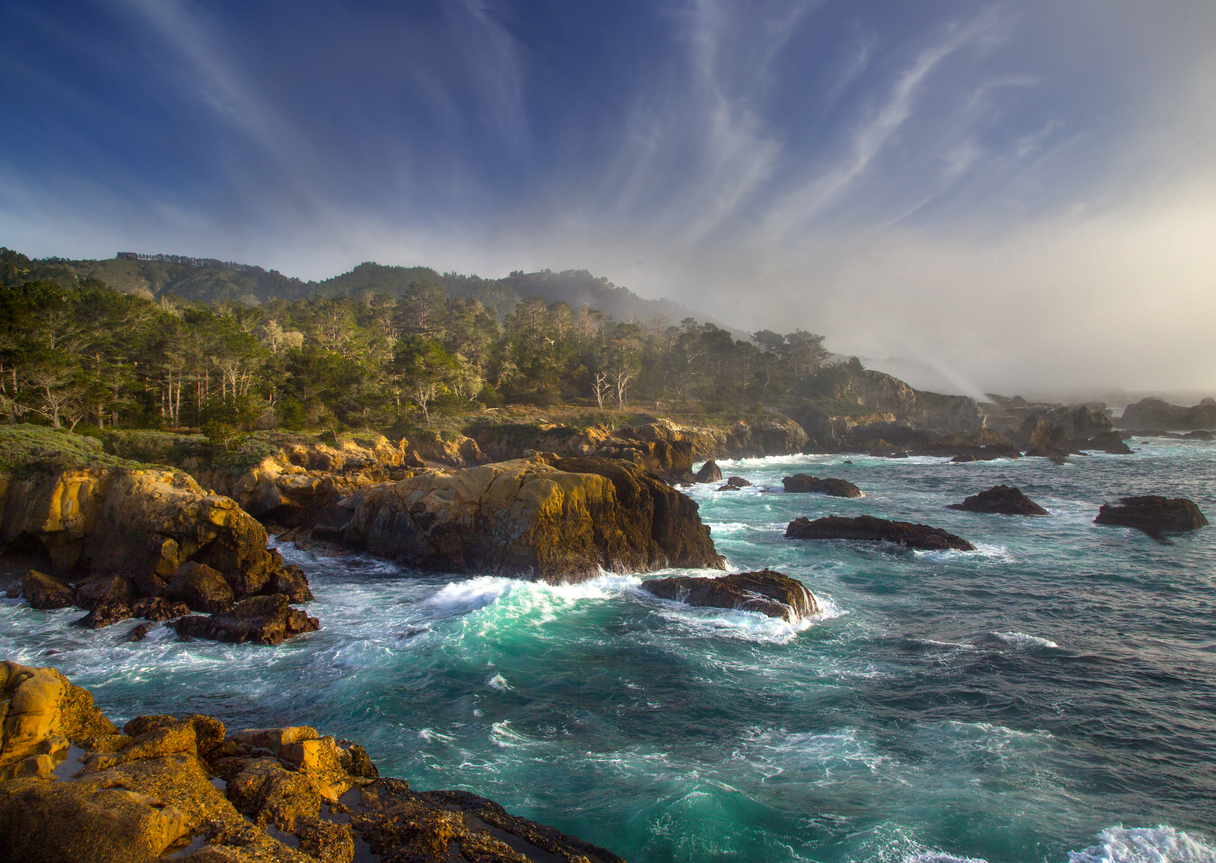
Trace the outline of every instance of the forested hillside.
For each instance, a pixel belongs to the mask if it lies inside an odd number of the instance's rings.
[[[669,410],[744,412],[816,392],[835,394],[847,369],[824,365],[823,337],[802,331],[784,335],[764,331],[745,341],[714,325],[687,318],[675,324],[656,314],[643,321],[620,321],[600,310],[531,297],[515,303],[501,319],[473,279],[443,287],[418,269],[403,290],[375,280],[348,284],[340,295],[291,300],[277,297],[252,307],[226,298],[212,303],[190,302],[162,292],[157,300],[116,290],[97,277],[79,277],[67,285],[45,277],[53,262],[26,262],[6,251],[0,291],[0,407],[10,419],[41,422],[57,427],[112,427],[205,426],[218,433],[256,426],[401,428],[431,424],[433,417],[511,403],[546,405],[563,403],[604,408],[640,403]],[[527,286],[528,278],[517,274],[513,284]]]
[[[165,260],[141,260],[131,256],[102,260],[32,259],[7,249],[0,249],[0,281],[7,285],[40,280],[71,288],[92,277],[122,292],[156,300],[165,295],[201,304],[227,300],[251,306],[274,299],[293,300],[340,296],[359,297],[368,292],[401,298],[416,280],[439,285],[450,298],[472,297],[496,312],[500,319],[527,297],[540,296],[550,302],[564,302],[576,310],[588,305],[618,320],[647,320],[661,315],[671,321],[704,316],[666,300],[648,301],[585,270],[529,273],[515,272],[500,280],[438,272],[428,267],[409,267],[362,263],[349,272],[319,281],[305,281],[253,265],[191,259],[160,255]]]

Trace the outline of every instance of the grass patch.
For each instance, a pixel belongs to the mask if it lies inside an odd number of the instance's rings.
[[[0,425],[0,471],[20,476],[74,469],[115,467],[146,468],[152,465],[121,457],[105,451],[100,441],[94,438],[30,424]]]

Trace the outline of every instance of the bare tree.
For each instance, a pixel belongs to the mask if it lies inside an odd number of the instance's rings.
[[[618,409],[624,409],[626,402],[626,398],[629,384],[635,375],[635,370],[622,358],[613,370],[612,375],[618,403]]]
[[[603,411],[603,405],[604,397],[611,392],[611,386],[609,380],[610,376],[607,371],[601,371],[595,373],[594,377],[593,390],[599,409]]]

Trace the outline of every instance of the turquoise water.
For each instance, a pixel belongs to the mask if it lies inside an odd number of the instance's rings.
[[[1216,445],[1137,439],[1133,456],[1093,455],[1059,466],[1041,459],[954,464],[938,459],[807,456],[722,463],[724,473],[745,476],[755,485],[731,494],[700,486],[691,491],[733,570],[775,567],[806,582],[825,607],[822,616],[798,628],[749,613],[689,608],[649,596],[634,575],[606,575],[582,585],[555,587],[495,577],[424,576],[365,558],[320,558],[283,548],[310,575],[324,629],[273,649],[176,642],[159,626],[142,645],[118,644],[130,623],[91,633],[69,626],[80,611],[36,612],[18,600],[0,603],[0,657],[55,666],[94,692],[107,714],[120,721],[142,713],[198,711],[217,715],[232,727],[306,723],[364,744],[384,773],[408,778],[414,788],[463,787],[637,861],[989,861],[1216,861],[1216,604],[1216,527],[1162,544],[1134,532],[1092,524],[1099,504],[1129,493],[1192,497],[1211,520],[1216,514]],[[834,513],[872,515],[931,523],[971,539],[977,552],[924,553],[850,543],[786,541],[781,535],[788,520]],[[1017,485],[1053,514],[1037,519],[968,514],[943,507],[1000,482]],[[795,471],[850,479],[868,493],[859,501],[782,493],[780,478]]]

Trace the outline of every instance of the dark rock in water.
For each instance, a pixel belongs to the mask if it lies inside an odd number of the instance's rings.
[[[793,476],[782,478],[784,489],[787,493],[817,493],[831,496],[849,498],[858,498],[866,496],[855,484],[844,480],[831,478],[822,479],[804,474],[797,474]]]
[[[1084,450],[1099,451],[1111,454],[1133,454],[1133,452],[1124,441],[1120,431],[1111,431],[1097,435],[1086,441],[1078,442],[1077,449]]]
[[[229,610],[234,604],[233,591],[221,573],[210,566],[192,561],[188,561],[180,566],[175,572],[166,590],[167,597],[184,602],[193,610],[214,614]]]
[[[1194,502],[1185,498],[1170,499],[1160,496],[1128,496],[1121,499],[1122,507],[1108,504],[1101,506],[1095,522],[1099,524],[1131,527],[1142,531],[1154,538],[1160,538],[1163,533],[1178,533],[1197,529],[1209,525],[1207,520]]]
[[[1129,434],[1139,437],[1148,437],[1155,436],[1169,439],[1186,440],[1211,441],[1216,440],[1216,435],[1212,432],[1204,430],[1198,430],[1192,431],[1182,434],[1171,432],[1163,432],[1151,430],[1145,431],[1136,431]]]
[[[741,487],[730,484],[725,484],[718,487],[716,491],[739,491]]]
[[[116,604],[112,605],[97,605],[84,617],[74,622],[76,625],[91,629],[103,628],[131,618],[132,614],[130,607],[124,604]]]
[[[710,460],[705,463],[700,470],[696,472],[695,478],[698,483],[702,483],[721,482],[723,478],[721,471],[715,460]]]
[[[912,450],[911,454],[916,456],[949,457],[955,463],[1001,459],[1016,459],[1021,457],[1021,452],[1007,440],[993,434],[982,437],[987,443],[975,443],[959,438],[925,442]]]
[[[254,597],[242,601],[226,612],[209,616],[186,616],[177,621],[175,625],[178,633],[183,636],[235,643],[250,642],[275,646],[290,637],[319,629],[319,621],[306,615],[303,611],[291,607],[289,598],[281,593]]]
[[[1048,516],[1049,512],[1024,495],[1018,488],[999,485],[988,490],[966,498],[962,504],[951,504],[947,508],[979,513],[1034,516]]]
[[[149,621],[138,625],[129,630],[123,640],[124,643],[135,643],[144,640],[154,624]]]
[[[820,608],[813,594],[800,582],[784,574],[770,570],[729,575],[717,578],[709,577],[669,577],[642,582],[642,588],[657,596],[699,607],[714,607],[757,612],[793,623],[818,613]]]
[[[155,622],[173,619],[186,616],[191,611],[185,603],[169,601],[162,597],[150,597],[137,600],[131,606],[132,616]]]
[[[864,515],[853,518],[831,516],[811,521],[805,517],[800,517],[788,525],[785,537],[793,539],[841,539],[898,543],[910,548],[925,550],[944,550],[948,549],[971,551],[976,548],[966,540],[940,529],[921,524],[880,519]]]
[[[747,479],[737,476],[732,476],[727,479],[727,484],[732,486],[741,488],[744,487],[748,487],[752,485]]]
[[[901,459],[908,458],[911,454],[906,450],[891,447],[893,448],[889,448],[877,449],[868,453],[868,456],[895,459]]]
[[[1049,459],[1058,465],[1062,465],[1066,463],[1068,457],[1071,453],[1055,447],[1032,447],[1025,452],[1026,457],[1043,457]]]
[[[30,570],[25,577],[22,584],[22,592],[32,608],[46,610],[68,607],[74,605],[74,592],[69,586],[50,576],[35,570]]]
[[[286,594],[292,602],[309,602],[315,599],[309,587],[306,575],[298,566],[287,564],[272,574],[269,584],[270,592]]]
[[[75,596],[75,604],[86,609],[110,606],[129,605],[133,594],[131,580],[119,575],[92,577],[77,585]]]

